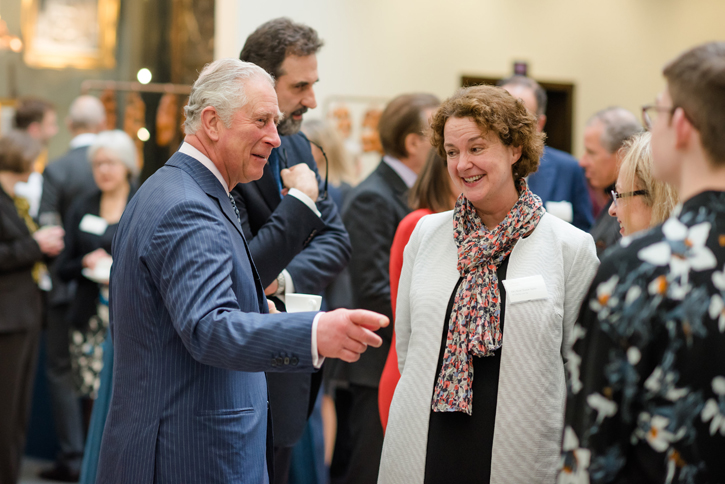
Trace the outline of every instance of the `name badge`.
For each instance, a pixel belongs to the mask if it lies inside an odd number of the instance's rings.
[[[506,299],[511,303],[515,303],[543,299],[548,298],[548,293],[544,279],[541,275],[513,279],[502,280],[506,291]]]
[[[109,224],[102,218],[91,214],[86,214],[82,219],[79,225],[79,229],[84,232],[89,233],[100,236],[104,234]]]
[[[573,220],[573,208],[571,203],[567,201],[558,201],[560,202],[547,201],[545,207],[547,212],[567,222],[571,223]]]

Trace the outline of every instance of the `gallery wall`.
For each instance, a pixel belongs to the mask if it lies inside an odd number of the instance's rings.
[[[264,21],[283,15],[315,27],[327,43],[319,55],[318,103],[333,95],[393,96],[406,91],[429,91],[441,97],[449,96],[459,85],[462,74],[495,77],[510,75],[514,60],[528,61],[530,75],[541,80],[576,84],[574,110],[574,155],[579,156],[582,150],[582,131],[588,117],[599,109],[616,104],[638,112],[641,105],[651,102],[664,85],[660,74],[663,64],[685,48],[710,40],[725,40],[725,2],[718,0],[448,0],[271,0],[264,2],[244,0],[216,0],[215,58],[238,56],[246,36]],[[322,115],[319,109],[309,113],[309,117]]]

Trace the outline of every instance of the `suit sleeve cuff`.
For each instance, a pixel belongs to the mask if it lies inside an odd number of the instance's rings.
[[[321,214],[317,208],[313,200],[301,191],[295,188],[291,188],[288,192],[288,195],[292,196],[296,198],[302,202],[319,217],[321,217]]]
[[[314,368],[319,369],[322,365],[324,361],[325,357],[321,356],[318,352],[317,343],[317,330],[318,324],[320,317],[325,313],[320,311],[315,317],[313,321],[312,328],[311,343],[312,357],[312,361]]]

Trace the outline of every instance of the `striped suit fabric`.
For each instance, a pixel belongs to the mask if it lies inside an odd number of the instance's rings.
[[[312,372],[311,329],[315,313],[265,315],[267,306],[260,280],[228,196],[218,179],[197,160],[178,152],[143,185],[125,209],[113,246],[113,264],[110,288],[111,331],[115,350],[112,399],[101,448],[97,483],[268,483],[268,412],[267,389],[264,372]]]

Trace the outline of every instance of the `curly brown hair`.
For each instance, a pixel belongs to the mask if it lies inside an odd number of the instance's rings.
[[[491,132],[496,134],[505,146],[522,147],[521,157],[512,167],[514,180],[525,177],[537,170],[544,146],[545,134],[537,132],[536,117],[528,112],[522,101],[515,98],[502,88],[482,85],[459,89],[453,96],[445,101],[432,117],[430,137],[432,145],[443,159],[447,159],[444,147],[444,129],[447,122],[451,117],[472,119],[484,133]]]

